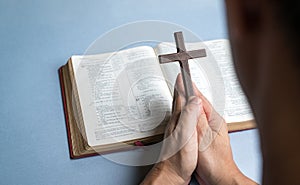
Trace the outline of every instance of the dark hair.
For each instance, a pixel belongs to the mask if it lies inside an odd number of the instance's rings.
[[[287,35],[291,36],[292,42],[299,42],[300,40],[300,1],[298,0],[271,0],[271,2],[277,2],[275,3],[274,3],[276,11],[277,16],[279,20],[284,27],[287,32]]]
[[[271,6],[274,5],[275,13],[275,17],[279,22],[280,25],[286,33],[286,38],[291,45],[291,48],[293,48],[293,54],[294,52],[296,58],[300,58],[299,45],[300,47],[300,0],[270,0],[271,4]],[[295,67],[296,67],[300,69],[300,62],[297,60],[294,61]]]

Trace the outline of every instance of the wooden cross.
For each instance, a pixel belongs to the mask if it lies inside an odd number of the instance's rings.
[[[191,77],[190,72],[188,61],[190,59],[203,57],[207,57],[205,49],[194,50],[190,51],[186,51],[184,40],[182,32],[175,32],[174,35],[177,49],[177,53],[162,55],[158,56],[160,64],[161,64],[178,61],[180,65],[182,75],[182,79],[184,84],[186,99],[187,101],[189,97],[194,95],[193,86]]]

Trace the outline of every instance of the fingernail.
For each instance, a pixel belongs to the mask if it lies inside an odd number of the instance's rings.
[[[201,104],[202,100],[199,98],[195,96],[191,96],[191,98],[190,96],[188,102],[193,104],[197,104],[197,105]]]

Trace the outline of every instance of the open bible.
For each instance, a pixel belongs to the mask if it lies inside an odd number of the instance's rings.
[[[61,87],[63,99],[67,129],[70,154],[71,158],[77,158],[123,150],[132,149],[134,144],[138,142],[145,145],[162,141],[165,126],[170,118],[175,80],[180,70],[179,65],[175,63],[160,65],[158,59],[158,55],[176,52],[176,47],[174,43],[160,43],[154,48],[147,46],[142,46],[126,49],[116,52],[92,55],[72,56],[67,63],[59,69]],[[254,128],[255,124],[251,110],[237,80],[233,66],[229,44],[228,40],[215,40],[198,43],[189,43],[185,45],[189,50],[205,48],[208,52],[205,58],[189,60],[192,80],[226,121],[230,132]]]

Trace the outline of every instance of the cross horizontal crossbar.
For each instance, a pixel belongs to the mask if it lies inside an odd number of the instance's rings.
[[[198,49],[200,50],[195,50],[182,52],[169,54],[161,55],[159,55],[159,61],[161,64],[166,63],[177,61],[185,61],[191,59],[197,58],[206,57],[206,50],[204,49]]]

